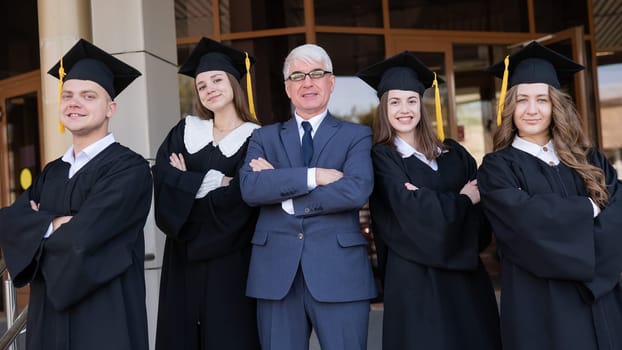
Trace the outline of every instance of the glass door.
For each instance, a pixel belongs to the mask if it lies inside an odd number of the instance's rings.
[[[1,191],[0,198],[0,206],[6,206],[10,204],[26,189],[30,186],[34,178],[39,174],[42,167],[41,155],[42,151],[41,135],[39,126],[41,111],[40,75],[39,71],[32,72],[0,81],[0,187]]]

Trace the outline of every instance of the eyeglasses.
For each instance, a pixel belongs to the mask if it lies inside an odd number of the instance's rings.
[[[323,77],[327,74],[332,74],[332,72],[321,69],[314,69],[307,73],[299,72],[294,72],[288,76],[286,80],[295,81],[301,81],[305,79],[307,75],[312,79],[319,79]]]

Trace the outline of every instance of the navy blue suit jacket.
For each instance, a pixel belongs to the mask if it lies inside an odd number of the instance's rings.
[[[359,210],[366,202],[373,188],[373,172],[370,154],[371,146],[371,132],[368,127],[338,120],[329,113],[321,123],[313,138],[314,153],[309,167],[330,168],[343,172],[342,179],[325,186],[319,186],[309,192],[307,184],[307,168],[303,165],[298,127],[295,118],[255,130],[250,141],[245,164],[240,171],[242,197],[249,205],[261,207],[260,215],[252,241],[253,248],[247,287],[247,295],[256,298],[278,300],[285,298],[300,264],[308,288],[315,299],[325,302],[343,302],[370,299],[376,296],[376,289],[366,247],[367,242],[360,232]],[[253,172],[249,165],[250,160],[261,157],[272,164],[275,169]],[[293,200],[295,215],[290,215],[282,209],[281,203],[289,199]]]

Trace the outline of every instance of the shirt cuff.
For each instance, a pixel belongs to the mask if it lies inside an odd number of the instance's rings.
[[[310,191],[317,187],[316,180],[316,168],[309,168],[307,172],[307,182],[308,190]]]
[[[48,228],[44,235],[44,238],[48,238],[53,232],[53,225],[54,224],[50,223]]]
[[[589,196],[588,198],[589,200],[592,205],[593,209],[593,216],[594,218],[599,215],[599,214],[601,211],[600,207],[597,205],[595,203]]]
[[[206,196],[209,192],[217,188],[221,185],[224,174],[218,170],[210,169],[206,174],[203,179],[203,181],[200,187],[195,196],[196,199],[202,198]]]
[[[294,215],[295,211],[294,213],[293,199],[289,199],[284,201],[281,204],[282,209],[288,214],[290,215]]]

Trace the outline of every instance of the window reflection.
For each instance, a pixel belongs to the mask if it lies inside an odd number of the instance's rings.
[[[259,121],[263,124],[270,124],[274,122],[286,120],[291,117],[291,107],[284,88],[282,68],[284,60],[290,50],[297,46],[305,43],[304,35],[290,35],[288,36],[277,36],[264,38],[228,41],[223,41],[225,45],[230,45],[242,51],[246,51],[256,59],[256,63],[251,70],[255,107]],[[193,108],[195,90],[193,79],[179,75],[180,97],[180,107],[183,115],[194,113]],[[178,45],[178,62],[184,62],[196,44]],[[242,79],[241,84],[246,91],[246,79]]]
[[[603,148],[606,150],[616,169],[619,177],[622,175],[622,136],[622,123],[620,123],[620,116],[622,116],[622,63],[604,65],[598,67],[600,105],[601,109],[601,127],[603,143]]]
[[[213,34],[212,20],[213,16],[213,12],[212,1],[180,0],[175,0],[175,17],[176,37],[209,36]]]
[[[576,26],[583,26],[584,33],[589,33],[588,18],[588,5],[586,0],[573,1],[555,0],[539,0],[533,2],[536,27],[536,32],[541,33],[552,33]]]
[[[493,31],[524,32],[529,31],[528,23],[527,2],[523,0],[489,1],[472,0],[452,1],[400,0],[390,0],[389,5],[391,27],[398,28],[453,30]]]
[[[366,27],[382,27],[382,4],[381,0],[359,0],[354,2],[350,0],[314,0],[314,9],[316,25],[339,26]],[[347,13],[347,17],[343,15]]]
[[[221,33],[229,33],[258,30],[303,26],[304,24],[304,11],[303,0],[220,0],[219,4],[221,28]]]

